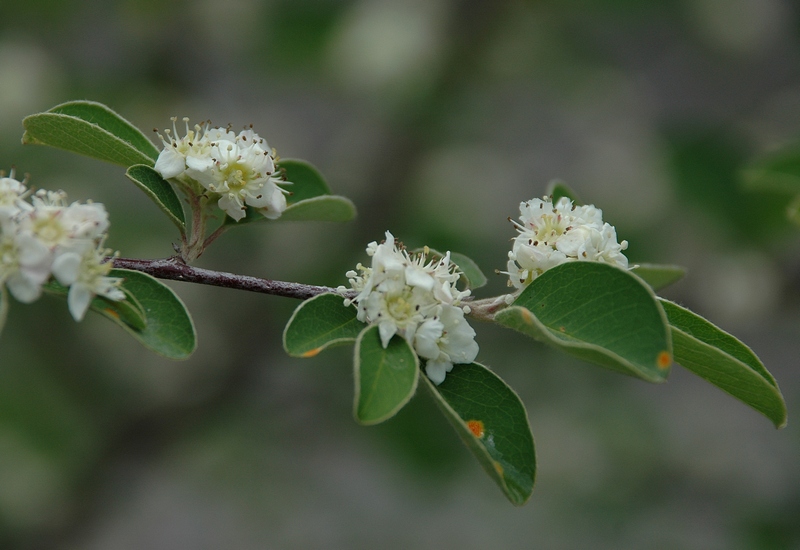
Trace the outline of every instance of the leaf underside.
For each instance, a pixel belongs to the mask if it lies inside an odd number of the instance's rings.
[[[121,116],[102,104],[88,101],[75,101],[53,107],[49,111],[28,116],[23,121],[25,131],[22,143],[47,145],[126,167],[138,164],[152,166],[158,156],[158,150],[139,130]]]
[[[752,350],[734,337],[715,326],[705,319],[678,305],[663,299],[661,301],[670,323],[673,335],[673,349],[676,362],[766,416],[779,428],[785,426],[787,419],[787,411],[784,399],[773,376],[766,369]]]

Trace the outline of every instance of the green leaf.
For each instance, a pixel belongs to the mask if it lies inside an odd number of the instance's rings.
[[[681,266],[643,263],[636,266],[631,271],[642,279],[654,290],[658,290],[676,282],[685,276],[686,269]]]
[[[119,322],[123,323],[133,330],[141,332],[146,329],[147,325],[146,315],[143,307],[132,293],[123,286],[122,289],[126,296],[126,299],[122,301],[115,301],[100,297],[95,297],[90,304],[90,308],[115,322]]]
[[[741,172],[742,182],[745,188],[751,190],[766,190],[792,194],[800,194],[800,145],[794,145],[774,153],[763,156]]]
[[[592,262],[568,262],[552,268],[538,277],[521,293],[512,306],[498,312],[494,317],[498,323],[556,347],[581,359],[652,382],[663,382],[669,373],[671,344],[666,317],[652,290],[638,278],[623,270],[608,264]]]
[[[359,423],[367,425],[380,423],[395,415],[413,396],[417,387],[419,375],[419,359],[404,338],[395,335],[384,350],[380,339],[378,325],[366,327],[359,335],[355,347],[355,359],[354,363],[355,385],[354,416]]]
[[[786,209],[789,198],[785,191],[778,193],[774,191],[772,185],[764,185],[759,192],[753,192],[754,187],[747,189],[742,184],[743,159],[748,155],[748,147],[738,134],[727,129],[704,130],[700,127],[690,128],[677,128],[665,131],[665,149],[668,170],[675,187],[675,196],[685,205],[701,210],[705,218],[714,222],[715,230],[727,233],[727,237],[738,243],[760,245],[768,239],[774,239],[777,234],[790,228],[788,221],[784,216],[775,214]]]
[[[576,205],[581,205],[582,203],[577,194],[564,182],[560,180],[554,180],[549,183],[546,194],[547,195],[552,197],[552,202],[555,203],[562,197],[566,197],[572,201]]]
[[[172,359],[187,359],[196,348],[196,332],[191,318],[183,303],[171,289],[153,277],[137,271],[120,269],[112,269],[109,276],[125,278],[121,288],[135,301],[134,307],[140,307],[144,317],[144,327],[140,329],[135,327],[124,318],[117,319],[113,313],[107,311],[108,316],[147,348],[159,354]]]
[[[297,159],[280,159],[278,163],[278,169],[284,172],[284,176],[287,182],[292,182],[285,187],[292,193],[288,198],[288,203],[292,204],[318,196],[331,194],[330,188],[319,170],[310,163]]]
[[[463,254],[451,252],[451,261],[456,264],[462,273],[462,278],[465,279],[467,288],[474,289],[472,290],[485,286],[487,283],[487,278],[476,263],[470,258]]]
[[[137,164],[153,165],[158,156],[158,150],[135,126],[107,107],[99,103],[87,101],[75,101],[56,106],[46,112],[28,116],[23,121],[25,132],[22,139],[24,144],[39,144],[51,146],[127,167]]]
[[[364,328],[364,324],[356,318],[357,310],[353,307],[344,307],[344,297],[331,293],[325,293],[307,300],[297,307],[286,325],[283,335],[283,345],[286,352],[292,357],[312,357],[328,347],[355,341]]]
[[[671,302],[661,299],[662,305],[668,317],[672,332],[674,356],[676,362],[768,417],[779,428],[785,426],[787,419],[787,411],[785,402],[775,380],[758,358],[749,348],[737,339],[696,314]]]
[[[186,230],[186,223],[183,208],[180,199],[172,187],[161,175],[148,165],[139,164],[130,167],[126,172],[126,176],[152,199],[156,204],[180,230],[183,235]]]
[[[326,195],[307,199],[290,204],[277,221],[315,221],[344,222],[352,220],[356,214],[356,209],[353,203],[347,198],[335,195]]]
[[[517,394],[499,377],[483,365],[473,363],[467,365],[457,364],[440,385],[434,385],[426,376],[422,377],[440,409],[487,473],[499,486],[510,501],[517,506],[524,504],[531,496],[535,480],[536,462],[533,438],[524,406]]]

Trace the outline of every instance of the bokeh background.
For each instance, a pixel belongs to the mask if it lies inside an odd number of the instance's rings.
[[[0,167],[30,174],[33,186],[66,189],[71,199],[105,202],[113,222],[108,245],[133,258],[170,256],[175,227],[115,167],[58,151],[20,145],[22,117],[71,99],[105,102],[145,130],[166,127],[173,115],[238,127],[251,123],[282,156],[307,159],[319,167],[335,191],[355,200],[360,218],[350,224],[280,223],[231,230],[208,251],[198,265],[258,276],[336,286],[345,282],[344,272],[365,258],[364,247],[389,229],[408,244],[467,253],[489,273],[504,265],[519,202],[541,195],[554,177],[568,182],[630,241],[630,260],[680,264],[689,268],[686,279],[664,292],[746,341],[776,376],[789,405],[790,426],[777,432],[766,419],[678,366],[666,385],[650,385],[572,360],[508,331],[479,325],[480,358],[514,386],[527,406],[538,450],[538,481],[531,502],[519,509],[508,504],[422,392],[394,420],[364,429],[351,420],[352,370],[348,348],[333,349],[307,361],[287,358],[280,348],[280,333],[295,304],[292,300],[172,283],[195,317],[200,345],[192,359],[178,363],[158,358],[96,315],[74,324],[63,301],[49,297],[27,307],[14,302],[0,342],[0,549],[500,548],[800,549],[800,370],[800,230],[784,223],[785,197],[744,192],[738,174],[752,158],[800,138],[800,6],[786,0],[322,0],[72,1],[30,0],[0,3]],[[494,276],[479,297],[504,292],[503,276]]]

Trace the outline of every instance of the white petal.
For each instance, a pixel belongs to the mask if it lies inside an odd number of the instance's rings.
[[[287,205],[286,199],[283,193],[273,183],[272,186],[273,189],[264,207],[259,208],[259,212],[265,217],[269,219],[275,219],[279,218],[284,210],[286,209]],[[249,200],[247,204],[251,204]],[[265,189],[269,187],[268,185]]]
[[[6,285],[8,289],[14,297],[14,298],[23,303],[31,303],[38,299],[41,294],[41,285],[33,281],[26,277],[20,272],[16,272],[9,277],[6,281]]]
[[[238,221],[245,217],[246,213],[243,204],[238,196],[232,193],[227,193],[220,198],[217,205],[232,218],[237,221]]]
[[[451,371],[453,367],[453,364],[445,361],[428,361],[425,368],[426,374],[428,377],[434,384],[439,385],[443,382],[446,376],[446,373]]]
[[[201,156],[191,155],[187,156],[185,160],[186,166],[189,169],[198,172],[204,172],[212,168],[214,164],[213,160],[210,155],[206,154]]]
[[[460,308],[452,306],[445,306],[442,311],[441,318],[447,337],[443,339],[440,345],[441,350],[449,356],[450,360],[454,363],[471,363],[476,357],[480,348],[474,339],[476,334],[474,330],[465,319],[463,312]]]
[[[419,326],[414,337],[414,346],[415,350],[420,357],[431,360],[438,358],[441,352],[437,343],[443,332],[444,326],[440,321],[432,319],[428,319]]]
[[[418,287],[428,291],[433,290],[436,282],[434,278],[420,267],[416,265],[408,265],[405,270],[406,283],[410,286]]]
[[[82,258],[79,254],[71,252],[59,254],[53,262],[52,268],[52,272],[56,279],[63,285],[67,286],[71,285],[77,280],[80,270]]]
[[[68,305],[70,313],[76,321],[81,321],[85,315],[93,296],[89,289],[84,284],[73,284],[70,288],[68,296]]]
[[[172,178],[177,176],[184,172],[185,168],[185,158],[171,146],[166,146],[161,152],[155,164],[154,169],[166,179]]]
[[[393,336],[397,333],[397,326],[394,322],[390,321],[384,321],[379,324],[379,332],[383,348],[387,348],[388,345]]]

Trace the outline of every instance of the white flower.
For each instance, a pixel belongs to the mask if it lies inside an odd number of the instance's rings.
[[[69,252],[59,255],[53,263],[52,271],[54,276],[62,285],[69,286],[68,301],[69,312],[77,322],[82,320],[94,296],[101,296],[114,301],[125,300],[125,295],[119,287],[123,279],[106,276],[112,268],[112,262],[105,259],[112,252],[103,248],[102,244],[97,247],[86,251],[82,256],[74,252]]]
[[[14,213],[0,220],[0,285],[4,285],[19,302],[29,303],[38,299],[42,292],[42,286],[54,276],[60,283],[70,286],[68,302],[71,313],[76,320],[82,319],[92,297],[97,294],[116,300],[124,299],[117,279],[105,277],[111,268],[111,263],[102,263],[106,251],[98,247],[105,237],[108,226],[108,215],[103,205],[91,202],[67,204],[65,193],[41,190],[32,196],[29,203],[20,198],[25,194],[24,186],[12,178],[1,178],[0,183],[0,210]]]
[[[189,130],[188,119],[184,118],[187,133],[180,139],[175,124],[177,119],[173,118],[173,131],[165,130],[167,138],[159,134],[165,146],[158,158],[154,168],[166,179],[185,175],[198,183],[208,191],[216,195],[218,207],[238,222],[245,216],[248,205],[269,219],[277,219],[287,207],[286,192],[278,183],[289,184],[276,176],[275,158],[264,140],[251,129],[242,130],[238,135],[227,129],[196,125],[193,130]]]
[[[0,225],[5,224],[14,216],[24,209],[29,209],[30,205],[23,200],[27,190],[25,184],[19,181],[14,178],[14,170],[12,169],[8,177],[5,177],[5,173],[0,170]]]
[[[172,117],[173,125],[172,131],[165,129],[166,139],[163,135],[159,134],[164,146],[155,164],[154,169],[167,179],[179,176],[189,167],[196,170],[204,170],[210,168],[213,163],[210,153],[213,138],[222,138],[221,129],[215,128],[213,134],[210,130],[208,122],[203,126],[196,124],[193,130],[189,128],[188,119],[184,116],[183,120],[186,126],[186,133],[182,138],[178,138],[178,132],[176,127],[177,117]]]
[[[31,198],[32,208],[17,215],[16,220],[15,240],[20,252],[20,268],[30,275],[35,270],[38,274],[32,278],[47,280],[52,262],[61,254],[72,251],[80,255],[92,248],[104,237],[109,225],[107,212],[102,204],[89,202],[85,204],[75,203],[66,205],[66,193],[40,190]]]
[[[534,199],[520,204],[520,223],[514,222],[519,233],[508,255],[507,273],[509,277],[509,285],[521,289],[546,270],[568,261],[598,261],[612,264],[624,269],[628,267],[628,261],[622,252],[628,245],[627,240],[617,244],[616,232],[613,226],[603,222],[601,210],[592,205],[576,206],[567,197],[562,197],[554,204],[549,197]]]
[[[382,345],[386,348],[393,336],[398,335],[406,339],[420,357],[426,360],[426,374],[439,385],[455,363],[471,363],[478,353],[478,346],[474,339],[475,333],[464,318],[464,306],[459,306],[470,294],[469,290],[460,291],[455,287],[460,275],[455,265],[451,263],[449,253],[440,259],[426,262],[426,253],[410,254],[396,242],[391,233],[387,231],[385,241],[380,244],[373,242],[368,245],[367,254],[373,259],[369,268],[358,263],[357,270],[347,272],[351,287],[359,293],[354,299],[345,301],[346,305],[355,304],[358,310],[357,317],[360,321],[378,326]]]
[[[465,321],[463,309],[447,305],[443,305],[436,321],[442,328],[435,342],[439,354],[433,357],[426,357],[427,361],[425,367],[427,376],[437,385],[443,381],[447,372],[451,371],[454,363],[471,363],[476,357],[479,350],[478,345],[475,341],[475,330]],[[420,356],[423,356],[419,343],[421,330],[418,330],[415,342],[415,348]],[[434,350],[428,342],[424,342],[426,350]]]
[[[277,186],[278,178],[274,176],[276,168],[274,160],[263,139],[250,130],[245,130],[235,137],[230,134],[213,142],[211,148],[212,166],[206,170],[187,169],[187,175],[199,182],[207,190],[221,195],[218,204],[220,208],[237,221],[244,217],[246,205],[251,206],[267,218],[277,219],[286,208],[285,190]]]

